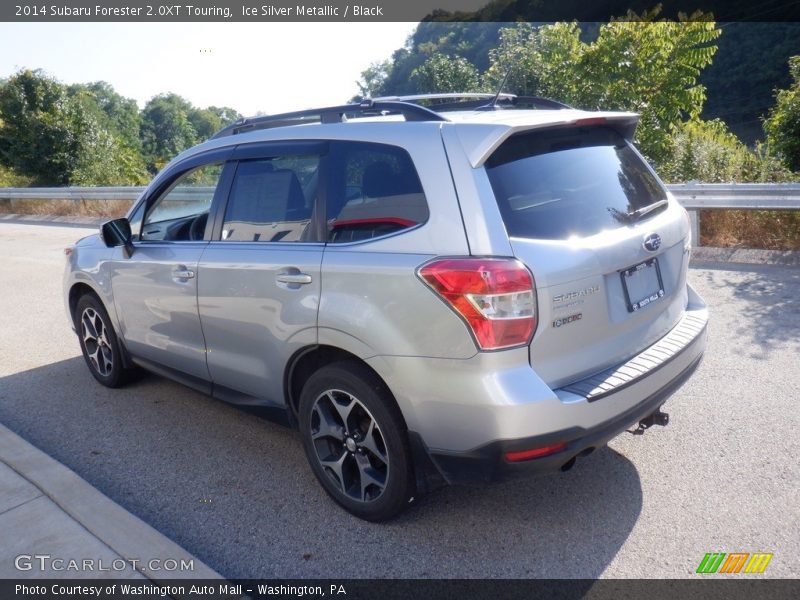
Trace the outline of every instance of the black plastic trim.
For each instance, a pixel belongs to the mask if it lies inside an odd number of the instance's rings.
[[[147,370],[180,383],[195,390],[207,395],[211,395],[212,387],[210,381],[181,371],[167,366],[134,356],[131,359],[133,363]]]
[[[561,389],[585,398],[588,402],[594,402],[634,384],[672,361],[694,342],[706,326],[707,320],[689,313],[669,332],[655,343],[627,361],[584,379],[562,387]]]
[[[433,111],[420,105],[407,102],[397,101],[366,100],[358,104],[352,104],[321,108],[257,117],[243,118],[226,127],[213,136],[212,139],[259,130],[309,123],[319,123],[326,124],[343,122],[348,115],[359,117],[380,115],[386,113],[400,114],[408,121],[447,121],[444,117]]]

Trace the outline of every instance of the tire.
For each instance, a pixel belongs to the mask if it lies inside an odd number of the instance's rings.
[[[301,392],[299,406],[299,427],[305,452],[313,472],[327,493],[339,504],[355,516],[370,521],[383,521],[396,516],[413,500],[415,489],[412,463],[404,421],[391,395],[382,383],[368,368],[353,362],[338,362],[321,368],[308,379]]]
[[[103,305],[94,295],[85,294],[78,300],[73,317],[81,348],[84,359],[90,372],[97,381],[106,387],[115,388],[124,385],[129,379],[134,369],[125,369],[120,344],[108,314]]]

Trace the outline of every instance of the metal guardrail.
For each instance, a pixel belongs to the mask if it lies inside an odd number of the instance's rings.
[[[699,210],[704,209],[773,210],[800,210],[800,184],[778,183],[737,184],[733,183],[694,183],[671,184],[667,186],[677,200],[689,211],[692,222],[692,238],[696,244],[699,240]],[[61,188],[0,188],[0,204],[12,202],[16,200],[69,200],[73,201],[94,200],[135,201],[144,190],[144,187],[63,187]]]
[[[800,209],[800,184],[776,183],[759,184],[703,183],[681,183],[667,186],[679,202],[689,210],[708,209],[750,209],[763,210]],[[0,188],[0,200],[122,200],[135,201],[146,188],[118,186],[111,187]]]
[[[0,200],[12,201],[17,200],[69,200],[73,201],[90,200],[109,200],[132,201],[136,200],[146,187],[117,186],[115,187],[56,187],[0,188]]]
[[[667,186],[676,198],[687,210],[711,209],[793,210],[800,209],[800,184],[778,183],[750,183],[742,184],[720,183],[711,184],[703,183],[684,183],[682,184],[671,184]]]
[[[700,234],[700,209],[767,210],[800,210],[800,184],[778,183],[749,183],[745,184],[727,183],[693,183],[671,184],[667,186],[674,196],[689,212],[691,223],[693,245],[699,246]]]

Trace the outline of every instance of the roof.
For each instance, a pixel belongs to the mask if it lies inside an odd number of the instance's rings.
[[[636,113],[583,111],[550,100],[531,97],[521,97],[525,105],[546,107],[533,109],[510,108],[519,98],[510,94],[438,94],[369,100],[361,103],[242,119],[222,130],[207,142],[181,154],[176,160],[201,151],[237,143],[293,139],[348,139],[352,134],[355,139],[364,139],[374,136],[392,138],[398,123],[406,123],[404,130],[418,131],[420,127],[431,128],[454,127],[473,167],[479,167],[504,140],[517,133],[545,127],[594,124],[601,120],[616,129],[627,139],[632,139],[638,120]],[[439,102],[423,107],[419,102],[430,101]],[[387,128],[378,134],[373,127]],[[365,134],[365,126],[371,130]]]

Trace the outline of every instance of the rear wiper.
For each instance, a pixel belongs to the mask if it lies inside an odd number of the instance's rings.
[[[631,222],[637,221],[646,215],[668,204],[668,199],[662,199],[657,202],[628,213],[627,214]]]

